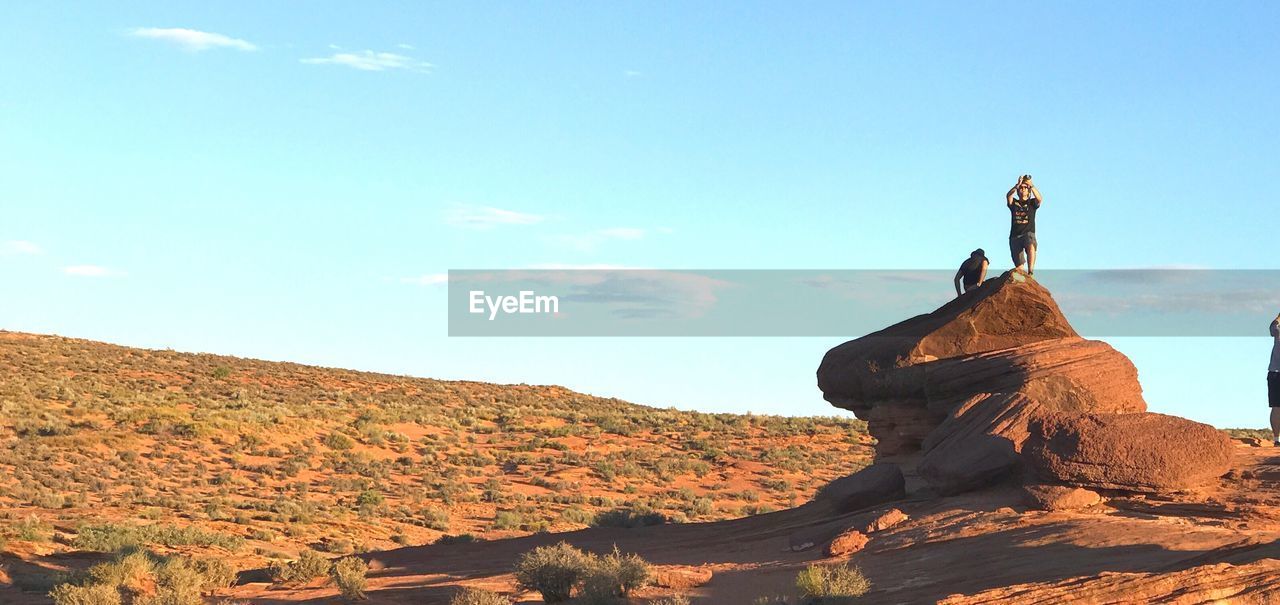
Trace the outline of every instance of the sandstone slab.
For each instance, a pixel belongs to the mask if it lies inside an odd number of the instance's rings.
[[[1051,511],[1073,510],[1091,507],[1102,502],[1102,496],[1095,491],[1077,487],[1037,484],[1023,487],[1028,505],[1042,510]]]
[[[899,499],[905,496],[905,478],[900,468],[896,464],[882,462],[867,467],[855,473],[831,482],[819,490],[813,501],[827,504],[835,513],[849,513],[887,502]]]
[[[1151,413],[1127,414],[1086,414],[1048,413],[1032,421],[1024,450],[1026,459],[1039,475],[1046,480],[1084,487],[1152,492],[1183,489],[1207,482],[1223,475],[1229,470],[1234,446],[1230,438],[1213,427],[1174,416]]]

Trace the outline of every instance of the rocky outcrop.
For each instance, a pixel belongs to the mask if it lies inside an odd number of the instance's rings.
[[[945,420],[922,441],[924,454],[916,470],[940,494],[947,495],[979,488],[1004,478],[1019,469],[1019,451],[1028,434],[1027,425],[1041,408],[1036,401],[1021,393],[977,395],[954,408]]]
[[[699,587],[705,585],[713,579],[713,571],[706,567],[682,566],[657,566],[652,571],[652,578],[653,584],[660,587],[676,589],[687,589]]]
[[[1097,603],[1134,604],[1157,603],[1184,604],[1218,603],[1270,605],[1280,602],[1276,589],[1280,582],[1280,560],[1265,559],[1261,561],[1240,565],[1218,563],[1159,572],[1103,572],[1093,576],[1076,577],[1063,580],[1021,584],[991,589],[970,596],[952,595],[938,602],[944,605],[1041,605],[1049,603]]]
[[[814,498],[814,502],[824,504],[837,513],[849,513],[901,498],[905,495],[905,479],[901,470],[897,465],[890,463],[877,463],[845,477],[833,481],[821,488]]]
[[[1052,411],[1135,412],[1146,410],[1135,368],[1126,357],[1104,343],[1079,338],[1046,289],[1019,273],[1009,272],[925,315],[921,315],[834,348],[825,355],[816,376],[826,399],[867,421],[881,456],[917,452],[936,428],[949,421],[952,425],[978,423],[976,417],[962,421],[956,410],[977,397],[1022,395],[1042,409]],[[948,434],[974,434],[977,429],[956,431],[954,425]]]
[[[1074,510],[1090,507],[1101,503],[1102,499],[1101,495],[1094,491],[1082,488],[1056,485],[1034,484],[1023,487],[1027,502],[1032,507],[1048,511]]]
[[[909,520],[909,516],[899,509],[893,508],[879,515],[872,519],[860,529],[864,533],[871,533],[885,530],[893,527],[905,521]]]
[[[863,549],[869,541],[869,538],[861,531],[854,529],[848,529],[835,537],[827,547],[825,552],[827,556],[834,557],[847,556]]]
[[[1154,413],[1134,414],[1056,414],[1041,414],[1031,422],[1024,452],[1029,463],[1042,478],[1077,486],[1134,491],[1169,491],[1195,486],[1221,476],[1229,470],[1234,446],[1230,438],[1213,427],[1177,417]]]

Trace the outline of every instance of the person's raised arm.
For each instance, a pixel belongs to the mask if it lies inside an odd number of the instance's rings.
[[[961,296],[963,292],[961,288],[961,282],[963,275],[963,268],[958,270],[954,278],[954,286],[956,291],[957,297]],[[1275,328],[1273,323],[1273,332]]]
[[[1037,187],[1029,182],[1032,194],[1039,204],[1043,204],[1044,200]]]
[[[1014,196],[1018,186],[1016,183],[1006,194],[1006,201],[1007,205],[1013,205],[1014,201]],[[1021,181],[1019,179],[1019,184]]]

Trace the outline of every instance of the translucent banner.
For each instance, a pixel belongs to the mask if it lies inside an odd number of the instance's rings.
[[[934,309],[956,296],[953,271],[904,270],[677,270],[608,269],[602,270],[452,270],[448,278],[448,320],[450,336],[823,336],[860,336]],[[1280,311],[1280,270],[1218,270],[1146,269],[1140,270],[1041,270],[1032,278],[1048,289],[1076,330],[1084,336],[1268,336],[1268,325]]]

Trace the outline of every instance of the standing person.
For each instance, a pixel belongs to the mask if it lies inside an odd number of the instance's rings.
[[[1011,226],[1009,243],[1015,269],[1021,269],[1023,265],[1027,265],[1027,274],[1033,275],[1036,260],[1037,244],[1035,233],[1035,215],[1043,200],[1030,175],[1021,175],[1016,185],[1008,191],[1006,197],[1007,205],[1011,213]]]
[[[973,251],[970,257],[962,263],[954,278],[954,285],[958,296],[981,285],[985,280],[989,262],[983,249],[979,248]],[[963,292],[960,288],[963,280]]]
[[[1267,377],[1268,391],[1268,398],[1270,410],[1270,423],[1273,436],[1273,446],[1280,446],[1280,314],[1270,323],[1270,334],[1273,339],[1273,345]]]

